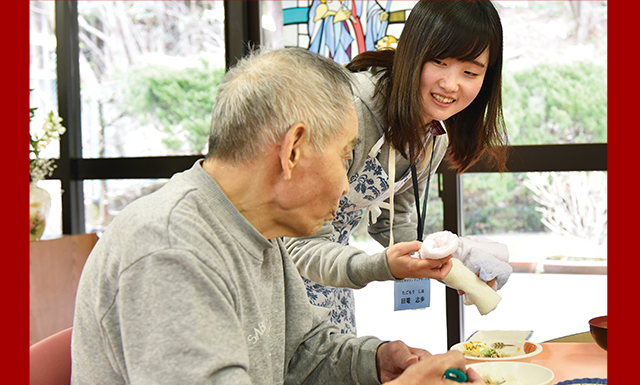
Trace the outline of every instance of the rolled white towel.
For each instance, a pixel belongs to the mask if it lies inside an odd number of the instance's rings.
[[[419,252],[420,259],[438,259],[446,257],[453,254],[459,247],[459,244],[457,235],[449,231],[442,231],[430,234],[429,234],[424,241]]]
[[[452,258],[453,266],[451,270],[444,280],[446,284],[456,289],[464,291],[466,297],[465,304],[474,304],[482,315],[486,315],[495,309],[501,300],[501,296],[479,278],[470,270],[464,266],[462,262],[457,259]]]

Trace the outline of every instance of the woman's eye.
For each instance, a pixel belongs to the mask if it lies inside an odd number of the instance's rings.
[[[433,59],[433,62],[436,64],[440,65],[444,64],[444,62],[440,60],[436,59]]]
[[[476,77],[480,75],[477,74],[469,71],[465,71],[465,74],[469,76]]]

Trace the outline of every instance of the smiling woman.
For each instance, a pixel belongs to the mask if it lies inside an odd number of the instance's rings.
[[[361,142],[354,150],[353,161],[347,163],[350,191],[341,199],[336,218],[328,222],[311,238],[286,240],[288,249],[306,283],[310,300],[315,304],[331,309],[333,322],[339,325],[343,333],[356,333],[351,288],[361,288],[373,280],[388,280],[408,278],[430,278],[441,279],[452,266],[452,262],[433,264],[427,261],[416,262],[405,255],[420,248],[417,241],[424,238],[423,225],[424,209],[416,208],[419,220],[414,222],[410,216],[414,206],[419,207],[420,199],[444,157],[456,171],[462,172],[475,163],[485,153],[493,155],[500,169],[504,168],[504,148],[496,146],[508,142],[500,113],[501,102],[502,32],[499,16],[492,3],[482,1],[460,2],[436,2],[422,1],[415,5],[407,19],[397,49],[361,53],[346,66],[353,74]],[[370,236],[390,250],[372,255],[348,247],[349,236],[363,219],[367,223]],[[338,261],[353,260],[347,272],[337,271]],[[364,270],[367,263],[377,267]]]
[[[472,61],[464,61],[452,58],[436,59],[427,62],[423,67],[421,77],[421,91],[424,104],[424,118],[425,124],[434,120],[445,120],[463,110],[474,100],[480,91],[483,84],[486,69],[488,65],[489,54],[486,48],[481,55]]]

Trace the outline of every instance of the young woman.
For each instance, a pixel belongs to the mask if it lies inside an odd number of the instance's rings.
[[[423,261],[412,258],[408,255],[421,247],[424,212],[415,206],[428,187],[428,182],[445,156],[449,165],[459,173],[464,172],[484,155],[497,164],[499,170],[504,170],[507,138],[501,112],[502,28],[498,13],[490,1],[420,1],[415,5],[407,19],[396,49],[366,52],[355,57],[346,67],[353,72],[356,96],[354,104],[358,113],[360,142],[347,163],[350,190],[342,198],[334,220],[326,222],[320,231],[312,237],[286,240],[287,248],[306,283],[310,300],[314,304],[331,308],[333,321],[346,333],[356,333],[352,288],[361,288],[371,281],[416,278],[442,279],[452,267],[449,258],[433,261]],[[382,245],[389,248],[382,253],[371,255],[348,245],[349,236],[363,218],[368,220],[368,233]],[[503,272],[480,276],[498,289],[505,283],[511,271],[506,262],[499,260],[503,265]],[[410,216],[416,208],[420,223],[411,222]],[[478,266],[467,266],[478,272]]]

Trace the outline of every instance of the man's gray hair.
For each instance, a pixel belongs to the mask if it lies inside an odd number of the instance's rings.
[[[319,152],[332,137],[342,132],[346,125],[346,119],[353,110],[353,95],[351,77],[348,71],[333,61],[302,48],[286,48],[270,51],[254,50],[226,73],[219,87],[213,111],[207,158],[215,158],[238,164],[253,159],[269,146],[279,141],[293,124],[302,123],[307,127],[310,141]]]

